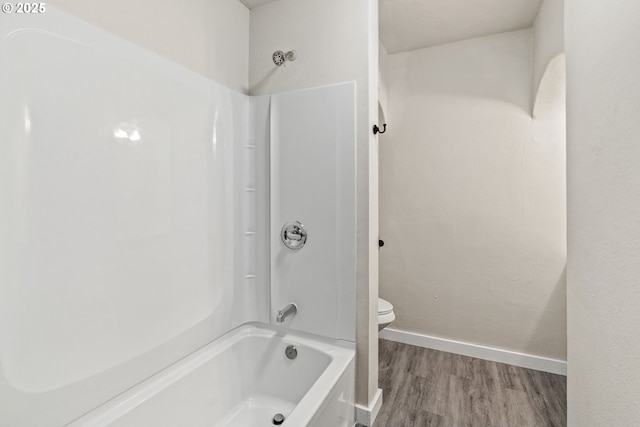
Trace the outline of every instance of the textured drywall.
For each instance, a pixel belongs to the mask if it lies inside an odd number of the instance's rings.
[[[565,275],[566,249],[565,226],[565,144],[563,112],[544,112],[539,121],[533,121],[530,114],[532,30],[522,30],[388,56],[389,126],[380,141],[380,193],[381,237],[386,243],[380,251],[380,295],[394,304],[397,320],[392,326],[402,330],[564,360],[566,352]]]
[[[544,0],[533,27],[533,90],[534,96],[537,95],[538,89],[548,64],[557,56],[564,52],[564,0]]]
[[[55,0],[50,3],[59,9],[74,15],[144,48],[148,49],[230,88],[246,94],[248,90],[249,9],[237,0],[191,0],[187,2],[179,2],[168,0],[108,0]]]
[[[379,66],[378,75],[379,79],[378,88],[379,107],[381,111],[379,115],[379,125],[381,125],[386,117],[388,112],[388,103],[387,78],[386,74],[388,69],[388,54],[382,42],[379,42]]]
[[[566,20],[568,163],[568,337],[568,425],[572,427],[611,427],[640,425],[640,261],[640,29],[638,22],[640,3],[636,0],[614,0],[603,2],[575,0],[566,0]]]
[[[357,357],[356,394],[358,403],[366,405],[372,400],[377,389],[377,317],[378,268],[377,251],[377,144],[370,128],[377,122],[378,80],[378,2],[374,0],[357,0],[353,1],[333,0],[319,2],[312,0],[281,0],[251,9],[250,40],[250,95],[269,94],[350,81],[356,81],[357,137],[357,323]],[[272,55],[275,50],[297,50],[297,59],[280,67],[274,66]]]

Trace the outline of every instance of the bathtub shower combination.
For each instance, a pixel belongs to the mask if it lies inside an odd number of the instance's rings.
[[[354,418],[355,290],[355,83],[256,97],[242,95],[49,6],[46,14],[30,16],[27,27],[20,15],[5,15],[0,22],[0,356],[0,425],[13,426],[285,426],[352,427]]]

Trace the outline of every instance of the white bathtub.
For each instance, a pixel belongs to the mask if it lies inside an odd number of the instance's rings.
[[[153,427],[196,427],[200,426],[265,427],[273,426],[273,416],[279,412],[286,417],[283,427],[352,427],[354,420],[354,343],[333,341],[258,323],[250,323],[241,326],[73,422],[68,426]],[[290,344],[297,348],[297,357],[291,360],[286,357],[285,350]]]

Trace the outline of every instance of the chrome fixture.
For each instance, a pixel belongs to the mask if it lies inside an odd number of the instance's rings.
[[[281,230],[281,239],[285,246],[290,249],[294,250],[298,250],[302,248],[306,243],[307,237],[307,233],[305,228],[303,224],[298,221],[289,221],[285,223]]]
[[[298,309],[296,304],[294,303],[289,303],[283,310],[279,311],[277,315],[276,320],[278,323],[282,323],[288,317],[297,313]]]
[[[285,52],[279,50],[275,52],[274,52],[272,56],[273,61],[275,65],[279,67],[279,66],[283,65],[288,61],[294,61],[297,59],[297,55],[295,50],[289,51],[285,53]]]
[[[275,425],[282,425],[285,420],[284,414],[278,413],[273,417],[272,422]]]
[[[291,360],[295,359],[297,356],[297,350],[295,346],[294,345],[290,345],[286,347],[285,353],[286,357]]]

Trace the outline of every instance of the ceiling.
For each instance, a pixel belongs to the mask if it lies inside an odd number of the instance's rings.
[[[380,37],[388,53],[398,53],[466,39],[532,27],[543,0],[379,0],[380,10]]]
[[[244,4],[250,9],[272,2],[277,1],[275,0],[239,0]]]
[[[388,53],[397,53],[478,37],[532,27],[543,0],[379,0],[380,28],[380,38]],[[249,8],[257,7],[277,0],[240,0]]]

